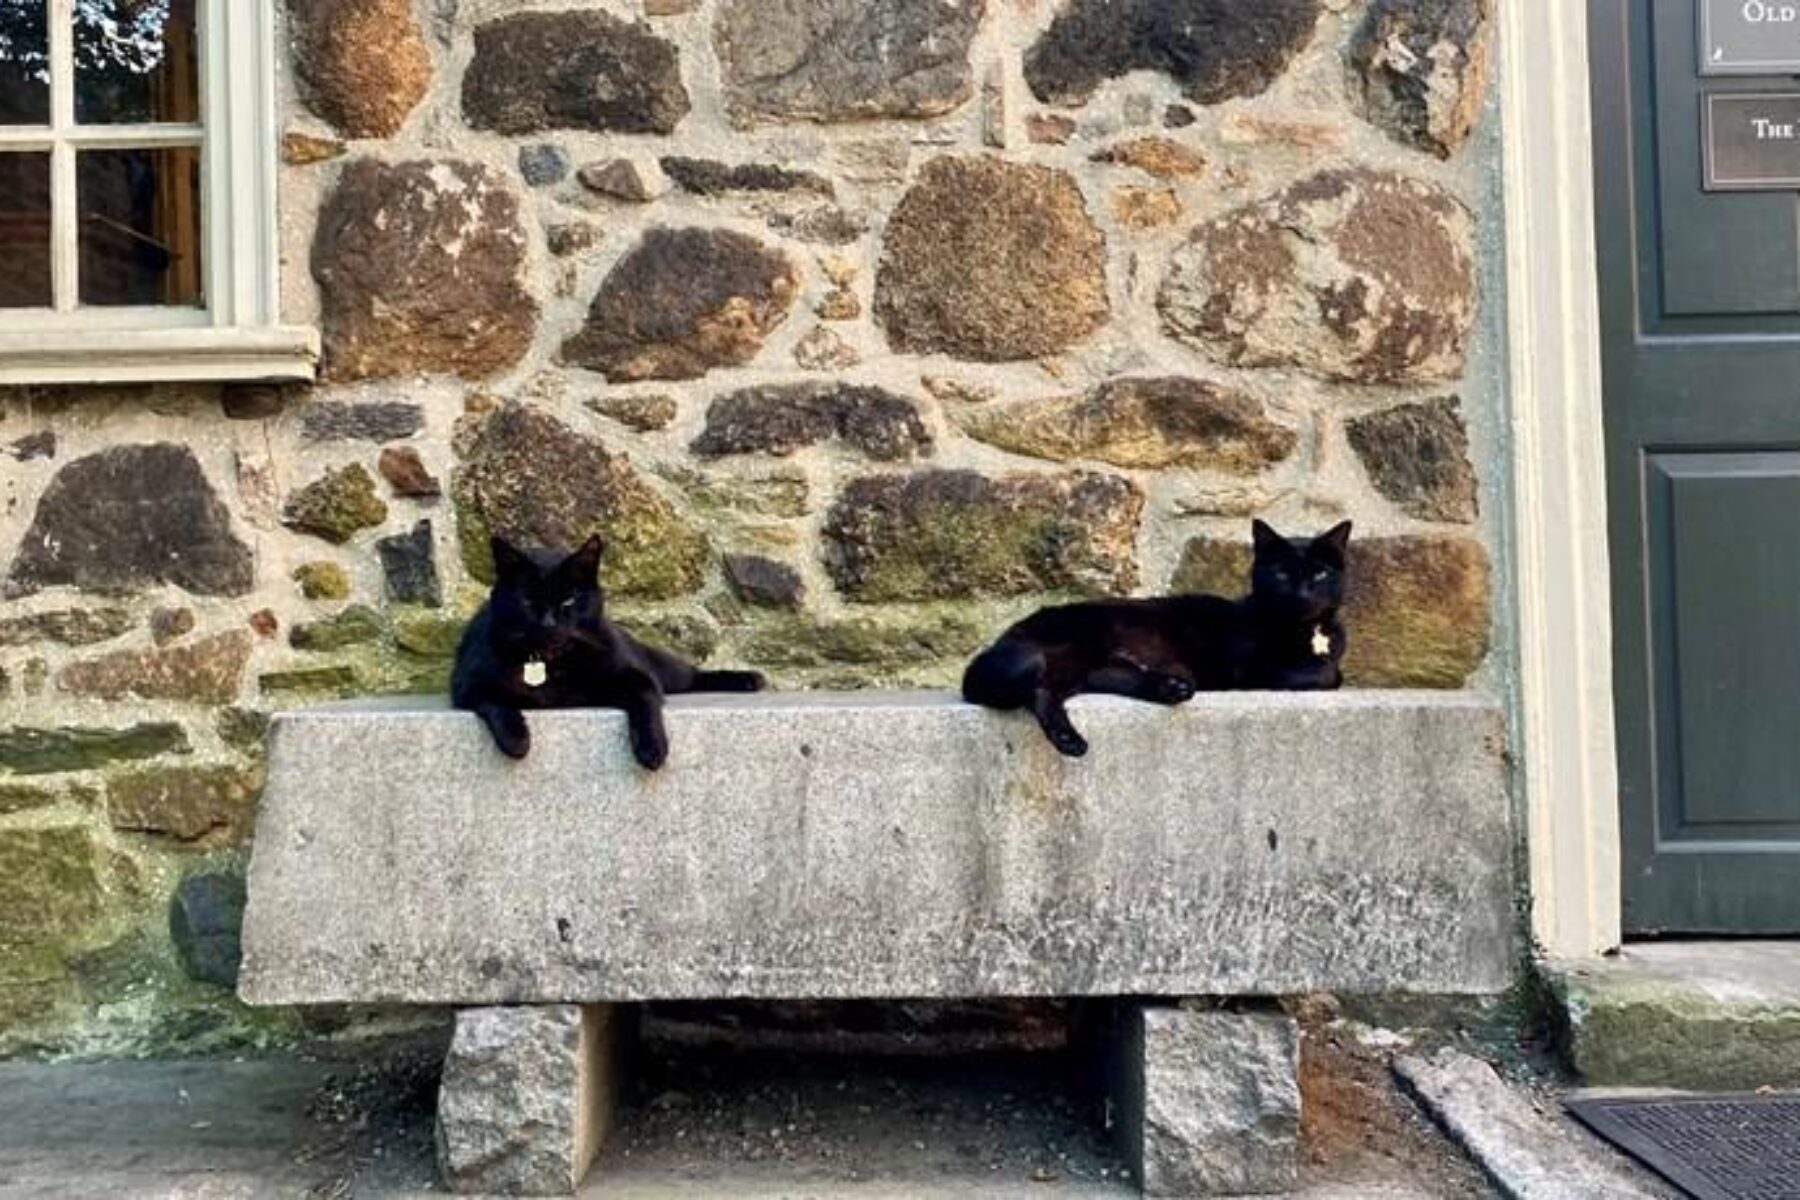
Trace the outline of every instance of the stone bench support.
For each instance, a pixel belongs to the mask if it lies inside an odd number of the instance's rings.
[[[1294,1190],[1298,1180],[1298,1140],[1301,1106],[1298,1078],[1299,1036],[1296,1022],[1280,1014],[1198,1011],[1176,1006],[1134,1006],[1126,1011],[1115,1045],[1113,1104],[1122,1151],[1147,1197],[1239,1196],[1277,1194]]]
[[[461,1193],[532,1196],[570,1194],[586,1174],[611,1129],[619,1083],[621,1050],[620,1021],[615,1005],[547,1005],[464,1009],[459,1012],[440,1087],[437,1125],[439,1170],[448,1188]]]
[[[534,750],[522,764],[500,757],[473,717],[437,708],[367,702],[278,715],[250,872],[241,993],[254,1004],[405,1003],[464,1007],[444,1087],[442,1133],[446,1177],[457,1186],[515,1193],[572,1186],[597,1144],[611,1064],[595,1023],[607,1004],[686,999],[1275,996],[1311,992],[1499,993],[1512,980],[1514,918],[1504,727],[1496,704],[1473,694],[1357,692],[1209,695],[1177,710],[1092,697],[1071,706],[1094,749],[1080,761],[1057,756],[1028,717],[988,713],[934,693],[680,698],[667,711],[673,751],[663,771],[646,774],[630,759],[622,715],[606,710],[533,714]],[[1276,1020],[1162,1008],[1139,1011],[1125,1045],[1141,1081],[1119,1103],[1139,1129],[1132,1152],[1153,1195],[1225,1185],[1254,1192],[1291,1172],[1292,1027]],[[1254,1116],[1209,1108],[1225,1094],[1255,1097]]]

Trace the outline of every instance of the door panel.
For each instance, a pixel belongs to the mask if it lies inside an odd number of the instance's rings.
[[[1800,780],[1800,732],[1790,720],[1768,719],[1788,709],[1800,667],[1800,506],[1800,454],[1686,454],[1650,456],[1650,528],[1666,532],[1667,544],[1650,559],[1662,576],[1654,587],[1652,620],[1675,668],[1665,676],[1668,696],[1661,710],[1672,727],[1659,731],[1659,743],[1669,748],[1680,769],[1663,791],[1662,839],[1780,837],[1794,813],[1793,781]]]
[[[1689,21],[1677,10],[1668,21],[1664,9],[1691,8],[1695,0],[1672,5],[1657,4],[1653,19],[1654,74],[1650,96],[1654,108],[1656,136],[1658,239],[1662,269],[1662,316],[1781,314],[1800,313],[1800,205],[1792,193],[1707,193],[1702,190],[1701,102],[1702,81],[1697,74],[1697,15]],[[1708,91],[1762,91],[1766,87],[1756,80],[1713,80],[1704,81]]]
[[[1707,194],[1701,183],[1701,107],[1705,91],[1800,91],[1795,78],[1698,78],[1696,0],[1590,0],[1598,246],[1602,309],[1609,541],[1613,578],[1614,651],[1627,933],[1800,933],[1800,197],[1792,192]]]

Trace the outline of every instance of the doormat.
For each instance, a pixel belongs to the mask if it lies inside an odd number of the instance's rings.
[[[1581,1123],[1700,1200],[1800,1200],[1800,1094],[1773,1096],[1736,1096],[1591,1099],[1570,1100],[1565,1106]]]

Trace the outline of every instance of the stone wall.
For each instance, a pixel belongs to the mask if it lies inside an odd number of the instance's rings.
[[[699,659],[760,667],[786,687],[946,685],[985,636],[1048,597],[1241,586],[1252,514],[1297,532],[1356,518],[1351,683],[1462,688],[1491,676],[1494,511],[1503,399],[1495,377],[1496,143],[1486,107],[1490,0],[613,0],[523,6],[499,0],[289,0],[282,177],[285,317],[321,328],[326,354],[319,385],[0,390],[0,1046],[107,1051],[291,1035],[292,1018],[245,1016],[226,991],[266,713],[325,697],[442,689],[459,625],[482,595],[488,532],[556,544],[604,531],[614,607],[636,628]]]

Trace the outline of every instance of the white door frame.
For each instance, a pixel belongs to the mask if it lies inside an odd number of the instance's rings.
[[[1499,4],[1513,481],[1515,516],[1514,560],[1520,669],[1520,733],[1533,934],[1540,954],[1558,958],[1582,958],[1615,948],[1621,940],[1621,860],[1614,730],[1600,333],[1595,245],[1586,0],[1504,0]]]

